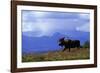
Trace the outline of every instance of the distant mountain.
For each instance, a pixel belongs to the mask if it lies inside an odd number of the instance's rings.
[[[90,42],[90,32],[86,32],[78,31],[70,31],[66,33],[69,35],[67,35],[70,39],[75,40],[80,40],[81,45],[83,45],[85,41],[89,40]]]
[[[80,40],[81,44],[82,45],[87,39],[88,41],[90,36],[89,32],[84,32],[74,31],[70,31],[64,34],[61,34],[57,32],[52,36],[48,36],[50,37],[46,36],[38,37],[26,36],[27,33],[23,33],[22,36],[22,52],[28,53],[29,52],[40,52],[47,51],[45,52],[49,51],[51,51],[62,50],[60,49],[61,47],[57,44],[59,44],[58,40],[63,37],[67,38],[65,39],[69,38],[75,40]]]

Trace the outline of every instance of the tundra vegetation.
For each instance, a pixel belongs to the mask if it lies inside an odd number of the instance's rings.
[[[90,48],[89,50],[90,46],[89,43],[90,45],[89,41],[86,41],[86,43],[85,41],[83,45],[80,45],[80,47],[78,46],[74,47],[70,47],[70,52],[68,48],[68,47],[65,46],[64,48],[58,51],[53,51],[49,52],[51,51],[45,53],[39,54],[29,53],[31,54],[23,54],[22,57],[22,62],[35,62],[48,61],[57,61],[70,60],[78,60],[89,59],[90,57],[90,50],[89,52]]]

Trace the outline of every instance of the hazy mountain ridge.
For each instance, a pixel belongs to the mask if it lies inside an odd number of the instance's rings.
[[[80,40],[81,44],[83,44],[87,39],[88,41],[90,36],[88,35],[90,35],[89,32],[81,32],[79,31],[75,32],[77,31],[70,32],[72,31],[68,32],[66,33],[68,34],[64,33],[66,34],[61,34],[57,32],[52,36],[47,37],[49,36],[35,37],[31,37],[24,35],[24,34],[23,32],[22,39],[22,43],[23,41],[22,46],[22,51],[25,52],[38,52],[49,51],[56,50],[60,50],[61,47],[58,45],[60,43],[58,42],[60,38],[65,37],[67,40],[68,36],[70,39],[76,40]]]

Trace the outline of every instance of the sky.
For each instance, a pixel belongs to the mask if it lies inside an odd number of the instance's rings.
[[[42,11],[26,10],[22,10],[22,33],[27,33],[24,35],[28,36],[37,37],[47,36],[51,36],[55,34],[54,33],[58,32],[64,34],[66,34],[66,32],[71,31],[79,31],[86,32],[90,32],[90,14],[88,13],[84,13],[68,12],[60,12],[46,11]]]

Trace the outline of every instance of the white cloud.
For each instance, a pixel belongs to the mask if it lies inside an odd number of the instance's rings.
[[[30,32],[32,32],[32,35],[35,36],[51,36],[56,32],[66,33],[68,31],[73,31],[75,30],[80,31],[89,32],[89,25],[89,21],[87,21],[89,18],[89,14],[80,13],[78,14],[74,14],[74,13],[72,14],[71,15],[69,20],[69,18],[62,18],[58,17],[58,16],[57,14],[56,18],[51,17],[53,18],[46,17],[48,16],[50,12],[45,12],[47,13],[43,12],[38,12],[30,11],[28,12],[23,13],[22,22],[22,32],[24,33],[28,32],[27,33],[29,32],[31,34]],[[76,15],[76,18],[72,16],[75,15],[74,16]],[[68,14],[65,15],[69,15],[70,13]],[[88,24],[86,24],[87,22]]]
[[[79,17],[83,19],[90,19],[90,15],[88,14],[82,13],[84,14],[79,14]]]
[[[83,26],[77,27],[76,28],[77,31],[89,32],[90,32],[90,27],[89,23],[84,24]]]
[[[32,31],[31,25],[33,24],[30,23],[26,24],[28,23],[23,23],[22,28],[22,30],[23,32]]]
[[[74,30],[75,30],[75,27],[78,26],[77,21],[75,21],[71,19],[38,19],[37,22],[27,22],[23,23],[23,27],[22,31],[25,33],[26,32],[36,32],[34,31],[38,32],[36,31],[40,32],[41,31],[41,33],[40,33],[42,37],[42,35],[50,36],[51,34],[51,36],[56,32],[67,31]],[[65,32],[61,32],[63,33]],[[70,23],[71,22],[73,23]],[[72,25],[73,25],[73,26],[72,27]],[[39,36],[40,36],[40,35],[39,34]]]

